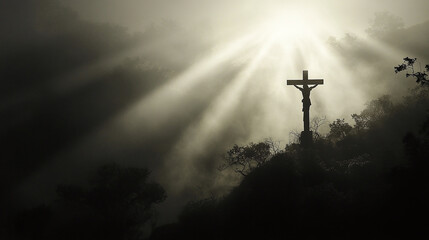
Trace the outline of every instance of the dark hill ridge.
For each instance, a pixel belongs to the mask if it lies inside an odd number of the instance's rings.
[[[311,239],[323,237],[330,239],[349,239],[424,236],[429,210],[426,203],[428,199],[428,179],[427,175],[429,150],[429,122],[427,102],[429,100],[428,89],[419,89],[399,104],[385,104],[389,99],[385,97],[372,101],[362,113],[356,115],[356,119],[367,119],[364,129],[356,125],[341,138],[334,134],[332,124],[330,134],[318,140],[310,151],[304,151],[296,144],[288,145],[285,151],[274,155],[269,162],[253,171],[228,195],[222,199],[207,199],[190,203],[185,207],[177,223],[159,227],[152,233],[152,239],[284,239]],[[340,126],[347,130],[346,123],[339,121]]]

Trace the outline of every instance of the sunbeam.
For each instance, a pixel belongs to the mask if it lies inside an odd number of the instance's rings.
[[[202,117],[188,127],[176,145],[172,149],[172,153],[169,154],[165,163],[168,166],[174,166],[175,171],[169,171],[168,175],[172,178],[177,179],[171,191],[179,191],[181,186],[191,180],[187,178],[179,177],[184,172],[194,172],[193,161],[198,159],[201,155],[206,147],[214,141],[219,138],[227,119],[233,116],[232,112],[241,104],[240,99],[249,87],[245,85],[250,81],[256,79],[251,79],[259,64],[263,60],[273,43],[273,38],[269,41],[264,43],[258,52],[236,78],[232,80],[228,87],[222,92],[218,96],[207,108]],[[182,161],[177,161],[179,159]]]
[[[200,84],[207,80],[207,74],[217,70],[224,64],[252,45],[255,35],[249,35],[218,48],[209,56],[189,68],[178,76],[142,98],[142,99],[116,116],[111,119],[83,138],[76,144],[54,157],[56,159],[79,159],[79,155],[92,149],[98,149],[105,148],[109,151],[103,151],[99,156],[107,156],[112,152],[125,146],[136,144],[136,138],[138,143],[149,141],[154,135],[159,134],[161,128],[165,128],[168,123],[179,114],[180,108],[186,98],[194,89],[197,84]],[[50,166],[45,171],[49,171],[56,167]],[[71,167],[63,162],[60,165]],[[75,165],[79,162],[75,161],[70,165]]]
[[[216,71],[220,70],[223,64],[227,64],[232,59],[243,51],[248,49],[255,37],[255,34],[249,34],[222,47],[217,47],[211,55],[198,62],[176,77],[141,99],[135,105],[130,107],[121,117],[124,125],[130,131],[144,123],[148,129],[154,130],[167,122],[174,113],[174,109],[177,109],[176,105],[180,105],[184,98],[194,90],[195,86],[207,80],[207,76]]]

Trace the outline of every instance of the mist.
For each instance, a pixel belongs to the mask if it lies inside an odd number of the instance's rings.
[[[0,75],[3,83],[0,107],[2,144],[1,193],[9,197],[3,200],[17,207],[36,205],[54,200],[56,186],[60,184],[85,184],[88,174],[101,164],[115,162],[129,166],[149,167],[151,178],[165,187],[168,197],[159,207],[161,223],[172,222],[186,202],[211,195],[221,196],[228,193],[240,180],[235,175],[217,170],[225,152],[232,146],[272,138],[283,146],[294,140],[291,132],[302,129],[300,92],[286,84],[286,79],[301,79],[303,70],[309,70],[309,78],[323,78],[326,83],[313,91],[311,117],[325,117],[329,121],[342,118],[351,123],[351,114],[360,112],[370,100],[389,93],[394,101],[401,99],[415,83],[393,73],[393,67],[406,56],[418,57],[422,63],[428,63],[429,23],[427,16],[428,2],[419,0],[403,1],[319,1],[215,1],[73,1],[28,0],[19,2],[7,1],[0,4],[1,32]],[[320,131],[328,132],[327,126]]]

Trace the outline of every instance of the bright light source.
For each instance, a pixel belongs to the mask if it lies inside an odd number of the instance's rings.
[[[277,41],[281,41],[286,44],[292,42],[302,40],[310,36],[319,35],[323,27],[320,25],[322,24],[317,13],[310,9],[302,9],[295,7],[297,8],[289,8],[286,10],[278,11],[267,16],[265,21],[260,25],[262,31],[266,34],[268,34],[275,38]]]

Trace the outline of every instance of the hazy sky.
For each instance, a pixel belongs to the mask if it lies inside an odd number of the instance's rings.
[[[334,20],[337,25],[332,27],[339,27],[351,31],[362,31],[367,27],[369,20],[375,12],[387,11],[403,18],[406,25],[411,25],[427,20],[427,10],[429,6],[429,2],[424,0],[411,0],[407,1],[397,0],[326,0],[322,1],[312,0],[293,1],[289,0],[219,0],[215,1],[203,0],[125,0],[121,1],[111,0],[60,0],[78,11],[81,16],[87,19],[103,22],[109,22],[126,26],[134,30],[144,29],[148,24],[157,22],[164,19],[168,19],[186,24],[195,24],[200,21],[208,20],[216,23],[235,22],[246,22],[255,17],[265,16],[280,9],[293,9],[298,5],[302,10],[306,9]],[[308,17],[304,12],[297,13],[303,18]]]
[[[55,194],[55,186],[61,183],[84,182],[86,174],[101,163],[112,161],[151,168],[153,178],[165,187],[169,197],[164,205],[163,218],[171,221],[182,205],[193,198],[204,196],[207,192],[223,193],[236,183],[234,177],[216,170],[223,153],[232,145],[261,141],[269,137],[281,141],[282,147],[294,138],[289,132],[302,130],[301,94],[295,88],[286,85],[286,79],[302,78],[302,70],[308,69],[310,78],[325,78],[325,85],[317,87],[312,93],[311,116],[326,117],[329,122],[342,117],[351,123],[350,115],[361,111],[367,102],[384,94],[399,98],[416,84],[393,72],[393,66],[399,64],[405,56],[416,57],[427,65],[429,41],[429,0],[292,1],[268,0],[221,0],[213,1],[191,0],[60,0],[76,14],[63,10],[55,0],[28,0],[23,3],[15,1],[0,4],[0,27],[4,33],[0,38],[4,50],[0,54],[0,73],[6,87],[2,89],[0,108],[4,149],[0,156],[11,161],[2,163],[0,175],[12,183],[5,186],[23,201],[30,199],[44,201]],[[126,27],[128,31],[115,25]]]

